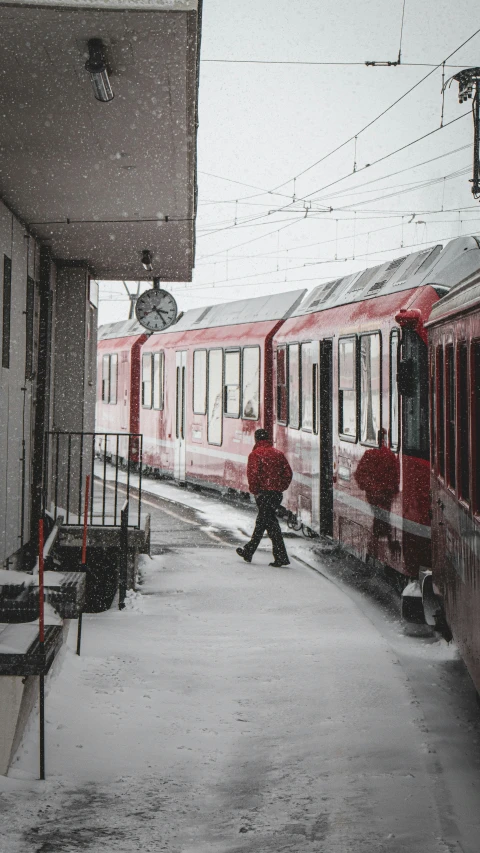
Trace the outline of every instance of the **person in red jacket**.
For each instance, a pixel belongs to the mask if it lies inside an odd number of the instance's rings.
[[[248,458],[247,475],[250,492],[254,494],[258,509],[258,513],[254,531],[250,540],[243,548],[239,547],[235,551],[249,564],[266,530],[272,542],[272,548],[274,560],[270,565],[277,567],[286,566],[290,564],[276,513],[282,502],[283,494],[290,484],[293,476],[291,468],[284,454],[280,451],[274,448],[266,430],[258,429],[255,433],[255,445]]]

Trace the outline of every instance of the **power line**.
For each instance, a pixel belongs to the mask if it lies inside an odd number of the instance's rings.
[[[265,65],[286,65],[335,67],[340,66],[347,66],[367,67],[373,64],[368,61],[326,61],[304,60],[273,60],[251,59],[206,58],[199,60],[203,63],[238,64]],[[438,64],[422,62],[392,62],[387,64],[391,67],[425,67],[436,68],[440,67],[443,63]],[[451,64],[445,64],[445,67],[452,68],[464,68],[466,64],[459,65]]]

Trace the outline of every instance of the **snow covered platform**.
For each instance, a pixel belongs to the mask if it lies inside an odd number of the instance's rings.
[[[140,849],[149,853],[312,853],[450,853],[454,850],[455,820],[410,681],[394,647],[361,608],[335,584],[293,559],[291,569],[272,569],[268,552],[260,551],[249,566],[229,547],[176,548],[173,541],[170,551],[153,559],[141,558],[142,591],[128,594],[126,610],[85,617],[82,658],[75,657],[73,644],[60,674],[50,683],[47,706],[47,788],[37,787],[37,726],[32,726],[3,785],[0,803],[10,816],[3,840],[8,851],[93,849],[130,853]],[[463,842],[464,853],[476,850]]]

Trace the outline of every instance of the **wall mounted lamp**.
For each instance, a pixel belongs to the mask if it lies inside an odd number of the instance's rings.
[[[153,258],[151,251],[146,249],[142,251],[141,262],[144,268],[148,272],[152,272],[153,270],[152,260]]]
[[[89,73],[95,98],[102,102],[110,102],[114,97],[108,74],[103,43],[101,39],[93,38],[88,41],[88,46],[89,58],[85,64],[85,68]]]

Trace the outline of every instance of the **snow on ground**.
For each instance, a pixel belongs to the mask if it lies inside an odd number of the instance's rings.
[[[174,853],[269,853],[319,851],[326,853],[449,853],[452,827],[444,818],[443,794],[408,683],[392,649],[358,607],[336,587],[296,562],[293,570],[274,570],[263,551],[252,566],[232,558],[230,549],[187,549],[143,561],[145,578],[140,594],[131,595],[127,609],[84,617],[82,658],[74,655],[74,631],[62,670],[50,683],[47,701],[47,783],[35,782],[38,764],[37,722],[33,720],[8,779],[3,781],[0,809],[4,816],[1,853],[72,853],[79,850],[130,853],[138,850]]]

